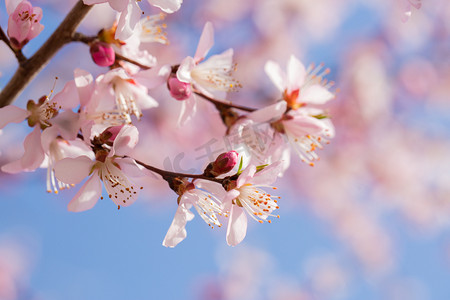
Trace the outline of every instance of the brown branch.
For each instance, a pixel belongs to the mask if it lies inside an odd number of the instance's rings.
[[[80,23],[92,7],[84,4],[82,0],[79,0],[58,27],[54,32],[35,54],[30,58],[22,63],[6,86],[3,89],[0,94],[0,107],[3,107],[12,103],[16,97],[20,94],[27,85],[46,65],[53,56],[66,44],[72,41],[72,36]]]
[[[126,57],[116,52],[115,54],[116,58],[117,59],[122,60],[135,65],[141,68],[142,69],[146,70],[151,69],[151,67],[144,65],[136,61]]]
[[[148,165],[138,160],[134,159],[136,163],[151,171],[156,173],[160,175],[167,181],[168,179],[179,178],[187,178],[202,179],[211,181],[216,182],[221,184],[224,180],[225,179],[220,179],[206,176],[203,174],[188,174],[173,172],[168,171],[160,169],[150,165]]]
[[[257,109],[233,104],[230,102],[226,102],[219,100],[215,99],[204,94],[197,90],[194,90],[194,93],[199,96],[212,103],[217,107],[222,107],[233,108],[245,111],[250,112],[256,111]]]

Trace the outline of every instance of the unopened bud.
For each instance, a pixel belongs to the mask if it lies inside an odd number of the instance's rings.
[[[192,94],[192,89],[190,83],[187,83],[179,81],[177,77],[173,73],[169,78],[167,83],[171,96],[177,100],[182,101],[188,99]]]
[[[95,42],[90,46],[90,50],[91,56],[93,60],[97,65],[105,67],[111,66],[115,61],[115,53],[113,48],[108,43],[102,42]]]
[[[238,156],[239,154],[235,151],[228,151],[230,152],[226,152],[219,155],[214,162],[210,163],[205,171],[205,175],[211,175],[215,177],[229,172],[235,167],[238,162]]]

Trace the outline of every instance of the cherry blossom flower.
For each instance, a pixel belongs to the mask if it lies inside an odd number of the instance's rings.
[[[295,56],[291,55],[287,65],[287,73],[283,72],[278,64],[272,61],[268,61],[265,66],[266,73],[275,85],[283,95],[283,99],[287,102],[289,108],[293,109],[297,109],[307,105],[320,105],[324,104],[335,97],[328,89],[334,83],[325,81],[327,80],[322,77],[329,73],[329,69],[321,70],[323,66],[322,64],[317,67],[310,66],[307,70],[304,66]]]
[[[127,116],[128,123],[131,123],[131,115],[135,115],[139,120],[142,116],[142,109],[149,109],[158,106],[158,104],[153,98],[148,95],[148,91],[146,87],[140,84],[131,77],[122,68],[116,68],[103,75],[101,75],[96,79],[98,96],[100,97],[102,102],[110,103],[115,103],[119,111]]]
[[[217,214],[221,214],[222,210],[220,204],[221,204],[215,193],[211,192],[218,190],[219,195],[223,195],[226,193],[221,186],[217,184],[203,180],[196,181],[197,187],[192,183],[187,183],[185,189],[179,197],[179,204],[171,225],[163,241],[163,245],[167,247],[174,247],[179,243],[186,238],[187,234],[185,227],[188,221],[190,221],[194,218],[194,214],[189,210],[193,207],[196,209],[199,215],[210,227],[214,228],[214,225],[221,227],[222,225],[217,218]]]
[[[59,114],[60,109],[68,109],[76,106],[76,102],[72,102],[69,98],[64,102],[59,102],[57,98],[50,99],[46,96],[42,96],[36,104],[33,100],[28,101],[26,110],[17,107],[12,105],[0,108],[0,129],[12,122],[19,123],[27,119],[28,125],[34,128],[32,132],[24,139],[24,153],[21,159],[2,166],[2,171],[10,173],[16,173],[24,171],[33,171],[41,165],[45,157],[45,153],[41,143],[42,135],[41,131],[54,126],[57,134],[68,140],[75,140],[78,129],[76,125],[78,119],[75,113],[69,110]]]
[[[176,74],[179,81],[190,84],[196,89],[207,95],[212,95],[211,93],[215,91],[233,91],[240,86],[239,82],[231,76],[232,72],[236,69],[232,61],[233,50],[229,49],[221,54],[211,56],[205,62],[204,60],[208,53],[214,42],[214,34],[212,24],[208,21],[204,27],[194,57],[187,57],[183,60],[178,69]],[[196,111],[196,103],[195,96],[193,95],[183,101],[179,120],[179,124],[182,125],[187,122]]]
[[[335,97],[328,89],[333,84],[326,81],[322,76],[328,73],[328,69],[321,72],[322,65],[316,68],[310,67],[307,70],[300,61],[292,55],[287,66],[287,74],[280,69],[279,65],[271,61],[267,62],[265,69],[267,74],[281,92],[289,110],[280,120],[272,123],[272,127],[278,132],[285,135],[294,149],[302,160],[314,166],[313,161],[319,158],[315,151],[316,148],[322,148],[322,142],[326,142],[334,136],[334,127],[324,111],[317,106],[324,104]],[[271,112],[269,108],[258,112],[258,118],[268,120],[276,111]]]
[[[281,170],[281,163],[279,162],[266,167],[262,171],[257,171],[257,167],[250,165],[240,174],[236,181],[232,181],[227,188],[228,192],[223,201],[223,211],[229,214],[229,218],[226,237],[228,245],[235,246],[241,242],[245,237],[247,229],[247,221],[246,212],[255,220],[261,223],[265,221],[271,223],[271,220],[267,220],[267,217],[280,217],[271,213],[275,210],[279,208],[277,202],[280,197],[272,195],[260,188],[264,188],[277,189],[271,186],[278,176]]]
[[[139,21],[142,11],[137,3],[140,1],[132,0],[82,0],[86,5],[90,5],[108,2],[113,9],[120,13],[118,25],[115,37],[120,40],[124,40],[128,38],[132,35],[135,28]],[[167,13],[172,13],[178,10],[181,6],[182,0],[147,0],[150,4],[159,8]]]
[[[102,149],[96,152],[96,160],[94,161],[87,156],[80,156],[76,158],[65,158],[58,161],[54,167],[56,178],[67,184],[77,184],[90,175],[88,179],[69,203],[68,209],[75,212],[84,211],[92,208],[101,196],[102,192],[101,182],[102,180],[109,197],[118,207],[131,205],[137,199],[140,188],[129,181],[128,177],[134,177],[141,176],[140,170],[131,158],[123,158],[122,156],[129,154],[138,142],[138,131],[136,127],[128,125],[123,125],[115,138],[111,149]]]
[[[20,49],[32,39],[36,37],[43,30],[44,26],[40,22],[42,15],[42,9],[39,7],[33,7],[29,1],[6,0],[6,6],[9,16],[7,33],[10,39],[12,46],[17,49]]]

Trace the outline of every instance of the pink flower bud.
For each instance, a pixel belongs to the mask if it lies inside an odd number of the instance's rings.
[[[115,53],[113,48],[108,44],[104,42],[95,42],[91,45],[90,50],[91,56],[93,60],[97,65],[105,67],[111,66],[115,61]]]
[[[212,167],[211,174],[215,175],[216,176],[230,172],[238,162],[238,158],[239,154],[235,151],[230,151],[221,154],[216,158],[215,162],[212,163]]]
[[[42,9],[38,7],[33,7],[30,2],[26,1],[22,1],[17,4],[16,8],[7,6],[9,15],[8,24],[8,28],[7,33],[10,39],[12,47],[16,49],[20,49],[32,39],[34,38],[43,30],[44,26],[40,22],[42,15]]]
[[[190,83],[187,83],[179,81],[178,79],[175,75],[171,75],[168,80],[168,86],[171,96],[177,100],[182,101],[188,99],[192,94],[192,89]]]

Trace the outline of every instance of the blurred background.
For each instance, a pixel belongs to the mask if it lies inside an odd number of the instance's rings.
[[[65,208],[79,187],[55,195],[45,193],[45,169],[14,175],[0,173],[0,300],[151,299],[254,300],[369,299],[450,299],[450,130],[450,2],[446,0],[424,0],[420,10],[413,8],[411,18],[402,23],[404,1],[315,0],[186,0],[178,12],[165,18],[170,45],[149,44],[147,48],[161,63],[177,64],[185,57],[194,54],[204,22],[211,21],[215,29],[215,44],[209,54],[217,54],[229,48],[235,49],[236,76],[244,87],[238,92],[227,95],[227,99],[243,105],[261,107],[278,98],[277,91],[264,72],[264,63],[270,59],[284,66],[292,53],[306,64],[323,63],[332,70],[327,79],[335,82],[337,97],[327,106],[336,127],[336,137],[319,153],[321,160],[312,168],[293,156],[289,171],[276,182],[280,197],[280,218],[268,225],[250,221],[246,239],[237,247],[227,247],[224,228],[210,229],[198,216],[187,225],[188,237],[173,250],[160,245],[176,211],[176,195],[162,182],[153,178],[143,179],[144,193],[133,206],[118,211],[112,201],[100,201],[91,211],[70,214]],[[224,127],[211,104],[199,102],[198,114],[184,129],[176,126],[180,103],[171,98],[163,86],[149,92],[160,103],[160,107],[147,111],[143,120],[136,125],[142,133],[134,157],[157,166],[178,171],[200,171],[208,162],[204,150],[207,143],[216,151],[224,147]],[[49,93],[57,75],[56,92],[61,90],[66,81],[73,79],[73,68],[80,67],[97,75],[107,71],[92,64],[87,45],[73,43],[64,47],[14,103],[24,108],[26,101]],[[32,4],[43,7],[45,30],[24,48],[25,55],[30,56],[54,30],[75,1],[33,0]],[[2,130],[0,136],[0,165],[20,157],[23,151],[22,140],[29,130],[25,124],[11,124]],[[101,5],[92,11],[78,31],[93,34],[114,22],[115,15],[108,5]],[[17,66],[14,57],[4,44],[0,44],[0,87],[5,85]],[[5,5],[0,3],[0,25],[7,31],[7,17]],[[142,1],[141,7],[147,15],[159,12]]]

